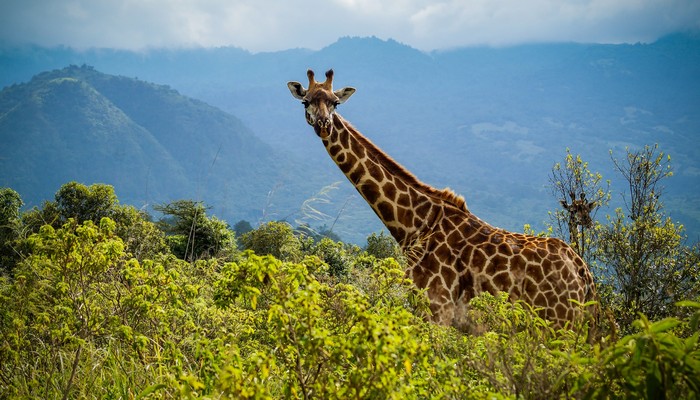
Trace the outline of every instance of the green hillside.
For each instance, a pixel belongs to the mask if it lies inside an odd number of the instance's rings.
[[[271,189],[276,188],[275,194],[288,200],[276,210],[282,215],[285,206],[297,207],[314,188],[313,183],[306,181],[299,186],[288,181],[295,176],[288,162],[256,137],[236,118],[204,103],[183,96],[171,88],[124,77],[103,74],[90,67],[70,67],[36,75],[30,82],[5,88],[0,95],[0,185],[17,190],[28,205],[37,205],[49,198],[64,183],[74,180],[88,184],[99,182],[113,185],[123,202],[141,207],[183,198],[203,201],[231,223],[238,219],[258,220],[262,217]]]

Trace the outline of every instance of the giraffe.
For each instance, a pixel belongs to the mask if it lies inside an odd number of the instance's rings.
[[[463,198],[448,188],[436,189],[422,182],[369,140],[336,112],[336,108],[347,100],[356,91],[352,86],[333,91],[333,70],[327,70],[325,82],[316,82],[313,70],[307,70],[308,89],[298,82],[288,82],[290,93],[303,103],[307,123],[312,126],[330,156],[384,224],[400,246],[408,261],[406,273],[418,288],[425,289],[429,300],[432,322],[471,332],[472,327],[466,318],[468,301],[481,292],[507,292],[511,301],[523,300],[539,309],[540,314],[558,327],[563,327],[589,314],[569,299],[584,303],[596,298],[595,286],[587,265],[566,243],[558,239],[529,236],[500,229],[487,224],[469,211]]]
[[[569,242],[573,249],[583,255],[585,241],[583,236],[585,228],[589,228],[593,226],[593,221],[590,214],[597,204],[595,201],[589,202],[586,199],[586,194],[582,192],[579,199],[576,198],[576,193],[572,191],[568,194],[571,198],[571,203],[567,203],[565,199],[559,202],[567,212],[569,217],[568,224],[570,240]],[[581,227],[580,233],[579,226]]]

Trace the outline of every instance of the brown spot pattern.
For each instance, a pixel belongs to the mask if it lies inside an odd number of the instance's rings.
[[[596,298],[592,276],[584,261],[565,243],[559,239],[538,238],[510,232],[490,226],[469,212],[462,198],[448,189],[438,190],[423,183],[393,160],[336,113],[331,113],[327,118],[332,118],[333,123],[328,136],[321,138],[329,154],[387,227],[402,247],[409,261],[407,274],[419,288],[427,288],[434,321],[443,324],[453,324],[460,316],[454,314],[459,308],[457,302],[465,302],[484,291],[494,293],[501,291],[509,293],[511,299],[523,299],[535,306],[543,308],[542,314],[560,326],[582,316],[582,312],[569,299],[583,303]],[[315,82],[303,98],[309,102],[327,102],[317,108],[330,113],[329,99],[338,99],[332,91],[332,81],[321,84]]]

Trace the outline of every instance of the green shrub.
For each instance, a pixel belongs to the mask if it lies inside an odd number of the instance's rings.
[[[427,322],[429,311],[425,294],[406,278],[402,265],[392,258],[380,259],[329,240],[320,247],[309,246],[307,255],[299,253],[295,262],[247,251],[230,258],[185,262],[166,252],[141,260],[132,257],[112,220],[104,218],[99,223],[70,220],[58,229],[47,225],[26,240],[30,255],[19,263],[13,277],[0,277],[0,393],[2,398],[325,398],[465,399],[508,398],[697,398],[700,372],[700,350],[698,346],[700,303],[684,302],[685,317],[651,322],[642,317],[635,324],[639,331],[618,341],[607,338],[589,345],[583,328],[556,331],[525,303],[511,303],[506,296],[479,295],[470,302],[469,315],[478,334],[466,334]],[[331,276],[334,255],[342,255],[343,280]]]
[[[526,399],[541,398],[566,398],[575,394],[575,384],[582,368],[564,354],[589,354],[591,350],[586,335],[567,330],[555,330],[549,321],[542,319],[531,306],[522,302],[511,303],[506,292],[494,297],[486,292],[470,301],[469,318],[480,335],[468,335],[463,338],[466,355],[462,361],[462,368],[478,382],[482,385],[482,389],[509,396]]]
[[[276,258],[285,261],[298,261],[302,258],[301,251],[301,244],[298,238],[294,234],[292,227],[288,224],[283,222],[269,222],[241,236],[240,241],[244,249],[253,251],[259,255],[271,255]]]
[[[274,362],[268,361],[266,365],[276,366],[279,386],[270,392],[278,396],[309,398],[404,398],[414,393],[412,367],[428,354],[428,344],[419,340],[424,323],[402,306],[409,300],[400,297],[412,291],[411,283],[402,278],[380,280],[382,296],[372,300],[351,285],[339,284],[332,286],[322,283],[309,273],[308,263],[313,263],[313,259],[308,259],[303,263],[283,263],[269,256],[258,256],[249,252],[243,262],[227,264],[217,285],[216,299],[218,304],[229,307],[239,306],[262,312],[267,323],[258,333],[258,341],[270,344],[267,355],[273,357]],[[404,276],[397,263],[389,263],[375,273],[377,277],[392,269],[391,275],[395,277]],[[222,387],[230,388],[236,385],[223,381]],[[396,284],[406,286],[406,291],[397,290]],[[236,374],[229,374],[231,380]]]
[[[659,399],[696,399],[700,390],[700,351],[699,340],[700,303],[687,301],[678,304],[695,310],[688,319],[667,318],[652,323],[643,315],[632,324],[637,332],[626,336],[601,352],[594,361],[597,368],[592,375],[585,376],[583,385],[587,391],[587,398],[608,398],[613,397]],[[678,337],[674,332],[679,329],[692,333],[686,338]]]

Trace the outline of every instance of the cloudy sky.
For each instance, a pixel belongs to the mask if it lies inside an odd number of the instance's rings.
[[[649,42],[665,34],[682,30],[700,30],[700,0],[323,0],[0,0],[0,44],[9,45],[30,43],[48,46],[63,45],[79,48],[108,47],[139,50],[153,47],[236,46],[255,52],[280,50],[299,47],[318,49],[334,42],[341,36],[376,36],[383,39],[394,39],[419,49],[427,50],[474,45],[508,45],[528,42],[559,41],[596,42],[600,43]]]

